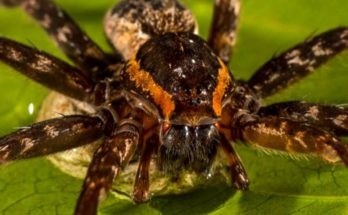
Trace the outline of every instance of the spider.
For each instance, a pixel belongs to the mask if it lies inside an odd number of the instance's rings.
[[[232,144],[240,140],[253,146],[292,153],[316,154],[327,162],[343,161],[348,166],[348,146],[342,143],[339,137],[348,135],[348,108],[296,101],[279,103],[267,106],[262,106],[262,100],[313,72],[317,68],[348,47],[348,27],[338,27],[315,36],[274,57],[260,68],[248,81],[236,80],[227,67],[236,39],[236,33],[240,4],[239,0],[215,0],[214,15],[208,42],[195,35],[196,22],[189,10],[175,0],[150,1],[134,0],[122,1],[107,13],[104,25],[106,37],[114,49],[113,55],[103,52],[75,23],[66,13],[51,1],[43,0],[0,0],[4,6],[19,6],[39,23],[55,41],[61,49],[76,65],[72,66],[49,54],[6,38],[0,37],[0,60],[18,71],[45,86],[87,106],[92,110],[83,115],[68,115],[39,122],[0,138],[0,163],[55,153],[90,144],[102,138],[102,143],[97,144],[74,214],[96,214],[99,199],[110,190],[113,180],[132,162],[137,161],[138,167],[135,177],[132,197],[135,202],[140,203],[148,201],[150,197],[150,164],[154,157],[156,170],[167,175],[177,176],[186,171],[199,175],[208,175],[219,150],[223,151],[233,187],[240,190],[247,190],[249,183],[248,176]]]

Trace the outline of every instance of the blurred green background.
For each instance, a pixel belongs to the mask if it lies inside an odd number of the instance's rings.
[[[307,159],[293,160],[283,155],[269,155],[240,145],[237,149],[246,166],[251,181],[250,192],[236,192],[224,185],[202,189],[184,195],[156,197],[148,204],[135,205],[128,200],[111,196],[100,206],[100,214],[270,214],[348,214],[348,170],[342,165],[328,165],[317,159]],[[261,65],[273,55],[286,49],[312,35],[340,25],[348,25],[348,0],[268,0],[258,1],[244,0],[242,5],[241,20],[238,41],[230,67],[235,77],[246,79]],[[44,158],[37,158],[0,167],[0,214],[71,214],[78,196],[82,181],[73,178],[62,173]],[[46,89],[18,74],[8,67],[0,64],[0,136],[20,127],[32,123],[43,99],[49,93]],[[290,100],[303,100],[316,102],[341,104],[348,103],[348,52],[344,52],[324,66],[313,75],[284,91],[268,99],[266,103]],[[67,60],[35,22],[26,16],[21,10],[0,8],[0,35],[34,46]],[[106,50],[110,50],[103,37],[102,22],[105,11],[114,4],[115,0],[92,1],[74,0],[56,0],[82,27],[92,38]],[[183,1],[197,17],[200,27],[200,35],[206,39],[211,18],[213,0]],[[29,110],[29,106],[35,107],[32,114]]]

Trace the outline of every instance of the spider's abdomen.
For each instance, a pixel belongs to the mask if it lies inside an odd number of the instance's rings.
[[[166,33],[166,34],[152,38],[141,47],[134,58],[129,61],[126,70],[126,74],[131,81],[131,87],[135,87],[138,93],[153,101],[161,113],[163,118],[174,124],[189,124],[193,125],[210,123],[201,120],[216,118],[220,116],[223,97],[225,96],[225,91],[233,85],[233,80],[227,68],[202,39],[191,33]]]
[[[191,12],[177,1],[175,0],[155,0],[151,1],[135,0],[124,0],[119,3],[107,13],[104,23],[104,29],[108,40],[112,45],[115,48],[122,53],[123,57],[128,60],[132,57],[142,44],[143,44],[153,36],[162,34],[168,32],[195,32],[197,28],[195,18]]]

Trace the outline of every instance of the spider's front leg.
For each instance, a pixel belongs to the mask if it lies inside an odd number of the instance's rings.
[[[301,44],[298,45],[273,58],[262,66],[251,78],[247,83],[254,91],[262,97],[266,97],[271,95],[306,76],[325,63],[330,59],[347,48],[348,46],[348,27],[338,27],[340,28],[333,29],[307,40]]]
[[[215,52],[224,62],[227,65],[230,59],[231,54],[234,46],[236,42],[237,30],[238,19],[240,10],[240,0],[215,0],[214,12],[213,21],[211,25],[208,43]]]
[[[132,157],[140,139],[140,132],[138,126],[132,123],[121,123],[122,125],[116,128],[111,136],[106,138],[104,141],[96,151],[94,155],[91,163],[88,169],[87,175],[85,179],[81,195],[80,195],[75,212],[76,215],[95,215],[97,212],[97,208],[100,198],[105,196],[110,189],[113,181],[118,174],[128,163]]]
[[[239,125],[241,137],[240,138],[245,141],[250,143],[255,146],[265,149],[278,150],[290,153],[316,154],[324,160],[328,162],[335,162],[342,160],[348,167],[348,145],[342,143],[336,136],[329,132],[309,124],[276,117],[262,117],[258,118],[256,117],[253,121],[249,121],[243,124]]]
[[[29,127],[21,129],[1,138],[0,141],[0,163],[4,163],[9,161],[46,155],[66,150],[90,143],[98,139],[103,136],[104,124],[102,120],[98,117],[79,116],[67,116],[60,118],[53,119],[33,124]]]
[[[313,125],[332,132],[336,135],[341,136],[348,136],[348,109],[342,106],[328,105],[295,101],[290,102],[286,102],[278,103],[268,106],[260,108],[258,114],[263,117],[276,116],[300,122],[309,123]]]
[[[0,4],[7,6],[21,6],[25,12],[26,12],[36,20],[41,26],[54,40],[62,51],[86,73],[86,75],[94,80],[98,80],[109,64],[120,62],[122,59],[118,53],[115,54],[112,60],[109,55],[108,55],[103,52],[101,48],[90,39],[87,34],[83,32],[73,20],[69,17],[67,13],[56,5],[53,1],[47,0],[0,0]]]
[[[28,77],[51,89],[73,98],[86,101],[88,100],[94,87],[93,82],[78,69],[73,67],[66,63],[46,53],[5,38],[0,38],[0,60],[7,64]]]

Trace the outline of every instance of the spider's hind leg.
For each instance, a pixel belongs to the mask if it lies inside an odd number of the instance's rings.
[[[223,60],[225,64],[229,63],[232,50],[236,42],[237,30],[238,19],[240,11],[240,0],[215,0],[214,12],[213,21],[211,25],[208,43],[218,56]]]
[[[295,101],[291,102],[286,102],[278,103],[268,106],[260,108],[258,114],[264,117],[272,116],[276,116],[300,122],[309,123],[313,125],[332,132],[338,136],[348,136],[348,108],[342,106],[328,105]]]
[[[291,84],[308,75],[336,55],[344,50],[348,47],[348,27],[338,27],[338,28],[327,31],[307,40],[302,43],[297,45],[292,48],[273,58],[256,71],[256,72],[247,83],[254,91],[262,97],[267,97],[277,92]]]
[[[74,115],[76,116],[67,116],[60,118],[53,119],[36,123],[27,128],[21,129],[3,137],[0,140],[0,163],[4,163],[9,161],[28,158],[45,155],[66,150],[91,143],[103,136],[104,123],[102,121],[99,117],[91,117]]]
[[[336,136],[329,132],[307,123],[298,122],[287,119],[275,117],[263,117],[250,121],[240,127],[242,136],[241,139],[257,147],[283,151],[290,153],[316,154],[324,160],[328,162],[335,162],[342,160],[348,167],[348,145],[342,143]]]

